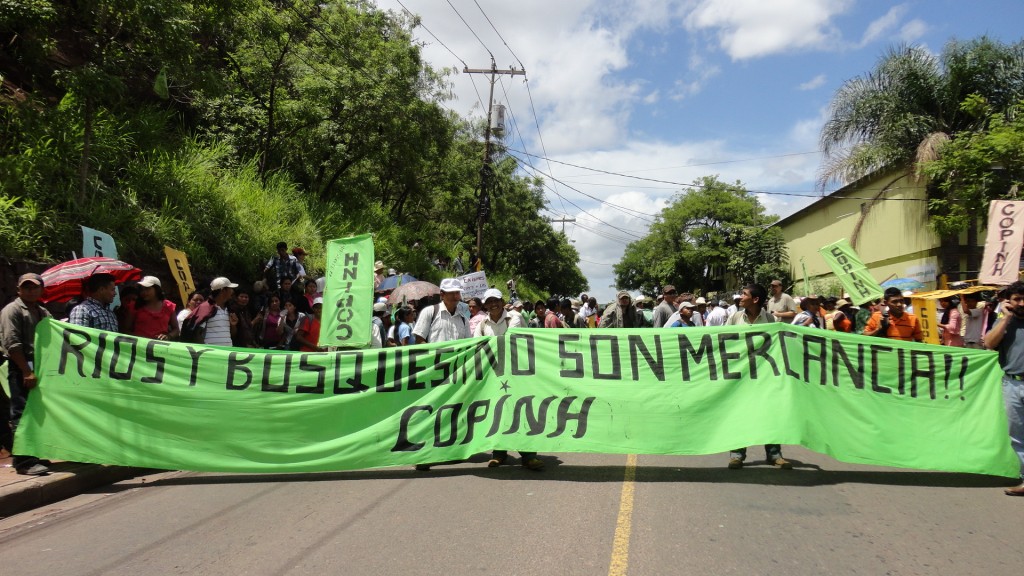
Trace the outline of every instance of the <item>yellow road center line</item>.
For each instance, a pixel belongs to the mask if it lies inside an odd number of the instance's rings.
[[[609,571],[609,576],[623,576],[627,573],[632,510],[633,510],[634,488],[637,458],[636,454],[629,454],[627,458],[620,501],[620,506],[617,520]]]

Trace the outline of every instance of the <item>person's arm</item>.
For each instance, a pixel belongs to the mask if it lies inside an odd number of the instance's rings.
[[[437,307],[433,306],[429,306],[419,312],[421,313],[418,315],[416,324],[413,330],[417,344],[421,344],[427,342],[433,318],[434,311]]]
[[[983,339],[986,349],[995,350],[999,346],[1003,339],[1010,324],[1013,320],[1013,305],[1008,301],[1002,303],[1003,311],[1003,315],[987,333]]]
[[[180,327],[175,313],[172,305],[170,317],[168,322],[167,333],[165,339],[175,339],[179,338],[180,334]]]
[[[888,321],[876,321],[876,316],[872,314],[865,326],[863,333],[864,335],[875,336],[882,332],[888,328]]]

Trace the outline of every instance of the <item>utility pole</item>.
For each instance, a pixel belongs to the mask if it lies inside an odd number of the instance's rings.
[[[497,68],[492,54],[490,69],[471,69],[464,67],[463,73],[470,74],[489,74],[490,87],[485,135],[485,143],[484,162],[481,171],[481,185],[477,216],[477,229],[476,250],[477,258],[482,260],[482,226],[489,219],[490,211],[490,199],[489,190],[493,177],[493,170],[491,166],[491,150],[490,143],[494,85],[498,75],[525,75],[525,71],[512,68],[503,71]]]
[[[577,219],[573,218],[563,217],[559,219],[549,219],[549,222],[554,223],[562,223],[562,232],[564,235],[565,229],[565,223],[575,223]]]

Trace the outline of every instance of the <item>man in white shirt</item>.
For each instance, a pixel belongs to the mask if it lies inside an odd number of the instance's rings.
[[[741,299],[741,293],[736,293],[732,295],[733,304],[727,307],[727,319],[732,318],[739,309],[739,303]]]
[[[504,308],[504,299],[500,290],[491,288],[485,291],[482,299],[487,315],[476,327],[473,336],[503,336],[509,327],[508,317]],[[537,453],[519,451],[522,466],[531,470],[540,470],[544,468],[544,462],[537,457]],[[488,467],[498,467],[506,463],[508,458],[507,450],[495,449],[488,463]]]
[[[460,280],[453,278],[445,278],[440,282],[441,303],[433,306],[429,306],[420,311],[413,333],[417,344],[428,342],[433,343],[451,341],[470,337],[467,318],[458,313],[458,306],[461,300],[462,286]],[[419,471],[429,471],[433,463],[416,464],[415,469]]]
[[[965,348],[983,349],[982,332],[985,315],[985,308],[977,293],[968,293],[962,295],[960,304],[963,321],[961,331],[963,337]]]
[[[774,280],[770,283],[772,295],[768,300],[766,307],[769,313],[774,317],[776,321],[791,323],[796,316],[798,311],[796,302],[790,295],[783,292],[782,282],[779,280]]]
[[[723,299],[716,304],[714,300],[709,303],[711,307],[705,320],[707,326],[724,326],[726,321],[728,320],[728,314],[726,308],[727,304]]]
[[[235,331],[238,320],[236,315],[228,312],[226,307],[228,302],[234,294],[234,288],[238,287],[238,283],[232,283],[227,277],[217,277],[211,283],[211,293],[210,300],[200,305],[194,314],[198,318],[209,318],[203,322],[204,336],[204,342],[209,345],[232,346],[232,336]]]
[[[439,305],[429,306],[421,311],[413,332],[417,343],[450,341],[469,337],[468,322],[465,317],[458,313],[458,305],[461,299],[462,287],[461,282],[454,278],[446,278],[441,281],[440,288],[442,301]]]

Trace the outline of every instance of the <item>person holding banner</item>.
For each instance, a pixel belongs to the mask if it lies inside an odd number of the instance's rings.
[[[8,382],[10,393],[10,411],[0,421],[1,430],[0,441],[13,455],[13,466],[18,474],[37,476],[50,473],[47,464],[34,456],[13,454],[14,438],[29,396],[37,383],[34,364],[35,329],[40,321],[51,316],[48,310],[39,304],[43,291],[43,280],[40,275],[29,273],[20,276],[18,280],[18,297],[0,310],[0,354],[8,360]]]
[[[767,295],[763,287],[756,284],[749,284],[742,291],[739,303],[740,310],[730,317],[726,324],[727,326],[740,325],[769,324],[775,321],[777,317],[769,314],[764,305]],[[777,468],[784,469],[791,469],[792,465],[789,461],[783,458],[780,444],[764,444],[767,462]],[[747,452],[745,446],[731,451],[729,456],[728,469],[739,469],[743,467]]]
[[[1005,494],[1013,496],[1024,496],[1024,282],[1016,281],[1007,288],[1008,298],[1001,305],[1003,315],[983,338],[987,349],[999,351],[999,363],[1003,370],[1002,387],[1005,408],[1009,425],[1009,433],[1011,446],[1020,460],[1021,484],[1005,490]]]
[[[462,283],[457,278],[445,278],[440,282],[441,303],[429,306],[420,311],[413,333],[417,344],[426,342],[435,343],[464,339],[470,336],[467,319],[458,313],[458,305],[461,300],[462,290]],[[415,466],[417,471],[429,471],[433,463],[422,463]]]
[[[116,297],[116,278],[112,274],[101,273],[90,276],[84,283],[83,287],[87,294],[86,299],[73,309],[69,317],[69,323],[112,332],[119,332],[119,323],[117,317],[109,307]]]
[[[486,317],[477,325],[473,334],[474,337],[487,336],[503,336],[509,328],[509,319],[504,308],[504,299],[500,290],[492,288],[485,291],[483,298],[484,307],[487,311]],[[544,468],[544,462],[538,458],[536,452],[527,452],[519,451],[522,467],[532,470],[540,470]],[[487,467],[494,468],[506,464],[508,457],[508,450],[494,449]]]

